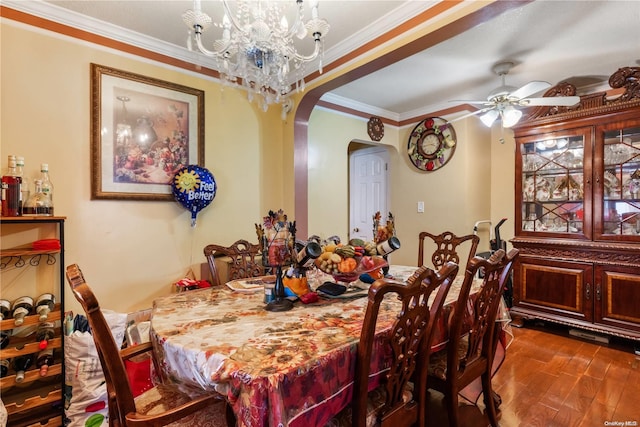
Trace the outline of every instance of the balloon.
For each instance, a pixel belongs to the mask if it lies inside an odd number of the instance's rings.
[[[177,202],[178,202],[191,212],[191,226],[195,228],[196,222],[196,217],[199,211],[203,209],[211,203],[215,197],[217,188],[216,182],[211,172],[205,168],[195,165],[188,165],[178,170],[175,174],[171,182],[173,194]]]

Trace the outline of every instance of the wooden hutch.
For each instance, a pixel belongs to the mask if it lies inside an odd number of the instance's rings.
[[[514,303],[511,313],[515,319],[539,319],[571,326],[575,328],[640,341],[640,67],[626,67],[618,70],[608,79],[612,90],[581,96],[580,103],[572,107],[538,107],[514,129],[516,145],[515,204],[515,236],[512,245],[520,250],[520,258],[514,269]],[[576,88],[568,83],[561,83],[548,91],[545,96],[576,95]]]

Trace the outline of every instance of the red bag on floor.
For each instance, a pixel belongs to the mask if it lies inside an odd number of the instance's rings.
[[[134,398],[153,387],[154,385],[151,378],[151,360],[150,356],[145,358],[141,357],[134,360],[125,360],[125,365],[130,385]]]

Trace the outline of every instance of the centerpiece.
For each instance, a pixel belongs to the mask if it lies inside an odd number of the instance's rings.
[[[266,309],[269,311],[285,311],[289,310],[293,307],[293,303],[285,297],[283,278],[283,267],[294,264],[294,249],[296,228],[295,221],[288,221],[286,214],[281,209],[276,212],[270,210],[268,215],[263,218],[263,223],[255,225],[259,243],[261,248],[263,264],[267,267],[275,270],[275,276],[276,280],[274,290],[274,299],[267,303]]]
[[[378,256],[376,247],[373,242],[365,242],[359,239],[352,239],[346,244],[342,244],[339,239],[326,241],[322,246],[322,252],[315,262],[316,267],[321,271],[332,276],[336,283],[325,283],[317,289],[325,293],[330,293],[330,295],[337,295],[343,293],[347,290],[351,283],[359,279],[363,274],[381,270],[386,265],[386,261],[382,257]]]

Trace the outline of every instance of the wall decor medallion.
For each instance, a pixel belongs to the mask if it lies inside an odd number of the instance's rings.
[[[444,166],[453,156],[457,143],[455,131],[452,125],[444,119],[437,117],[429,117],[418,123],[411,133],[408,140],[407,153],[412,164],[417,168],[424,171],[434,171]]]
[[[382,120],[378,117],[373,116],[369,120],[367,126],[367,131],[370,138],[374,141],[379,141],[383,138],[384,134],[384,126]]]

